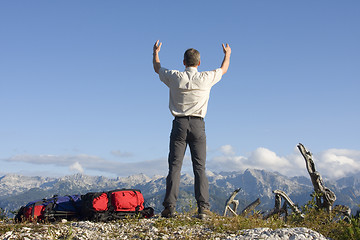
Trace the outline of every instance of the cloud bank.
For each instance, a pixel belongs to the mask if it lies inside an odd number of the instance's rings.
[[[67,168],[69,172],[65,172],[64,175],[72,173],[88,173],[92,171],[103,173],[104,175],[127,176],[135,174],[143,173],[150,176],[155,175],[167,175],[167,157],[145,161],[135,161],[130,162],[106,160],[100,157],[83,154],[69,156],[53,155],[18,155],[2,160],[8,163],[26,163],[39,166],[43,169],[50,165],[60,167]],[[274,152],[266,148],[260,147],[245,156],[237,155],[235,149],[230,145],[223,145],[216,152],[212,152],[213,157],[209,157],[207,161],[207,169],[214,172],[231,171],[243,171],[249,168],[262,169],[269,171],[275,171],[287,176],[297,176],[301,175],[308,176],[304,159],[296,147],[291,154],[284,156],[279,156]],[[313,155],[316,170],[324,177],[332,179],[337,179],[345,176],[349,174],[354,174],[360,171],[360,151],[347,149],[329,149]],[[185,156],[183,171],[191,171],[191,166],[189,156]]]
[[[42,165],[41,168],[45,169],[46,165],[50,165],[68,168],[70,172],[64,174],[75,173],[87,173],[87,171],[92,171],[101,172],[105,175],[126,176],[141,173],[146,174],[150,176],[158,174],[163,175],[166,173],[167,167],[167,159],[156,159],[151,161],[125,162],[108,160],[95,156],[81,154],[79,155],[68,156],[54,155],[18,155],[4,160],[2,161],[17,163],[27,163],[35,165]]]
[[[279,156],[274,152],[261,146],[252,152],[247,156],[236,155],[234,149],[229,145],[223,145],[219,150],[222,154],[209,160],[207,166],[209,170],[218,171],[243,171],[249,168],[261,169],[269,171],[276,171],[287,176],[297,176],[301,175],[308,176],[304,159],[298,149],[294,148],[294,152],[286,156]],[[360,151],[356,150],[342,149],[328,149],[318,154],[314,154],[313,157],[316,169],[322,176],[333,179],[344,177],[349,174],[354,174],[360,171]]]

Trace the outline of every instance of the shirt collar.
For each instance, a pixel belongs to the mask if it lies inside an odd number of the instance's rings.
[[[186,67],[185,71],[195,72],[199,72],[198,71],[196,67]]]

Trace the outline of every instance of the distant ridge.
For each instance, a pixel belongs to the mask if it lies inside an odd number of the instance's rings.
[[[55,195],[84,194],[88,192],[103,191],[121,188],[136,188],[141,190],[145,198],[146,204],[154,208],[158,212],[162,210],[162,202],[165,191],[166,176],[157,176],[149,177],[144,174],[133,175],[126,177],[109,178],[101,176],[90,176],[82,174],[71,175],[58,178],[21,176],[16,174],[8,174],[0,177],[0,208],[11,210],[15,210],[30,201],[49,197]],[[236,198],[240,201],[239,210],[240,210],[259,197],[262,203],[256,209],[263,211],[269,210],[274,207],[274,195],[272,191],[277,189],[285,191],[295,203],[301,206],[311,199],[310,195],[313,191],[313,187],[309,178],[302,176],[289,178],[278,173],[262,170],[248,169],[243,172],[224,172],[218,173],[208,172],[209,183],[210,187],[210,199],[212,210],[219,213],[223,213],[225,201],[235,189],[240,187],[241,189]],[[360,179],[359,175],[353,175],[336,181],[324,181],[325,185],[335,192],[337,199],[334,205],[341,204],[351,206],[353,214],[359,209],[357,205],[360,204]],[[195,200],[193,194],[193,176],[184,173],[181,178],[180,194],[178,204],[178,211],[188,210],[190,208],[196,206]]]

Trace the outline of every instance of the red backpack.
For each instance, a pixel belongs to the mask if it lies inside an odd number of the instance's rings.
[[[147,218],[153,216],[154,209],[150,208],[144,208],[144,199],[142,194],[140,190],[134,189],[119,189],[111,191],[103,192],[96,192],[88,193],[82,196],[83,206],[82,204],[81,216],[86,220],[106,221],[111,220],[123,218],[129,216],[133,216],[137,215]]]

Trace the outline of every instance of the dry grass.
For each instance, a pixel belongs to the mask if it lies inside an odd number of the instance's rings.
[[[180,239],[212,239],[213,234],[222,235],[240,234],[242,229],[263,228],[268,228],[275,229],[282,228],[305,227],[311,229],[335,240],[350,239],[360,239],[360,222],[358,218],[353,218],[349,221],[345,221],[340,219],[336,219],[335,216],[321,210],[316,209],[312,203],[310,203],[301,208],[305,216],[304,218],[293,214],[287,217],[286,221],[280,216],[274,216],[265,220],[261,214],[254,212],[247,217],[240,216],[232,217],[224,217],[215,214],[207,220],[203,221],[192,217],[194,212],[183,213],[178,217],[169,219],[161,218],[155,218],[151,219],[151,227],[156,228],[158,237],[168,235],[174,233],[178,233]],[[62,223],[54,224],[42,223],[44,224],[24,223],[12,223],[11,219],[4,218],[0,223],[0,236],[10,231],[17,232],[25,228],[30,228],[34,232],[44,232],[46,228],[47,234],[53,235],[53,229],[60,229]],[[142,229],[139,218],[130,218],[117,221],[123,225],[129,226],[137,231],[137,236],[146,239],[149,232]],[[62,230],[63,239],[72,239],[72,226],[68,221],[66,230]],[[116,232],[110,233],[112,237],[116,237]]]

